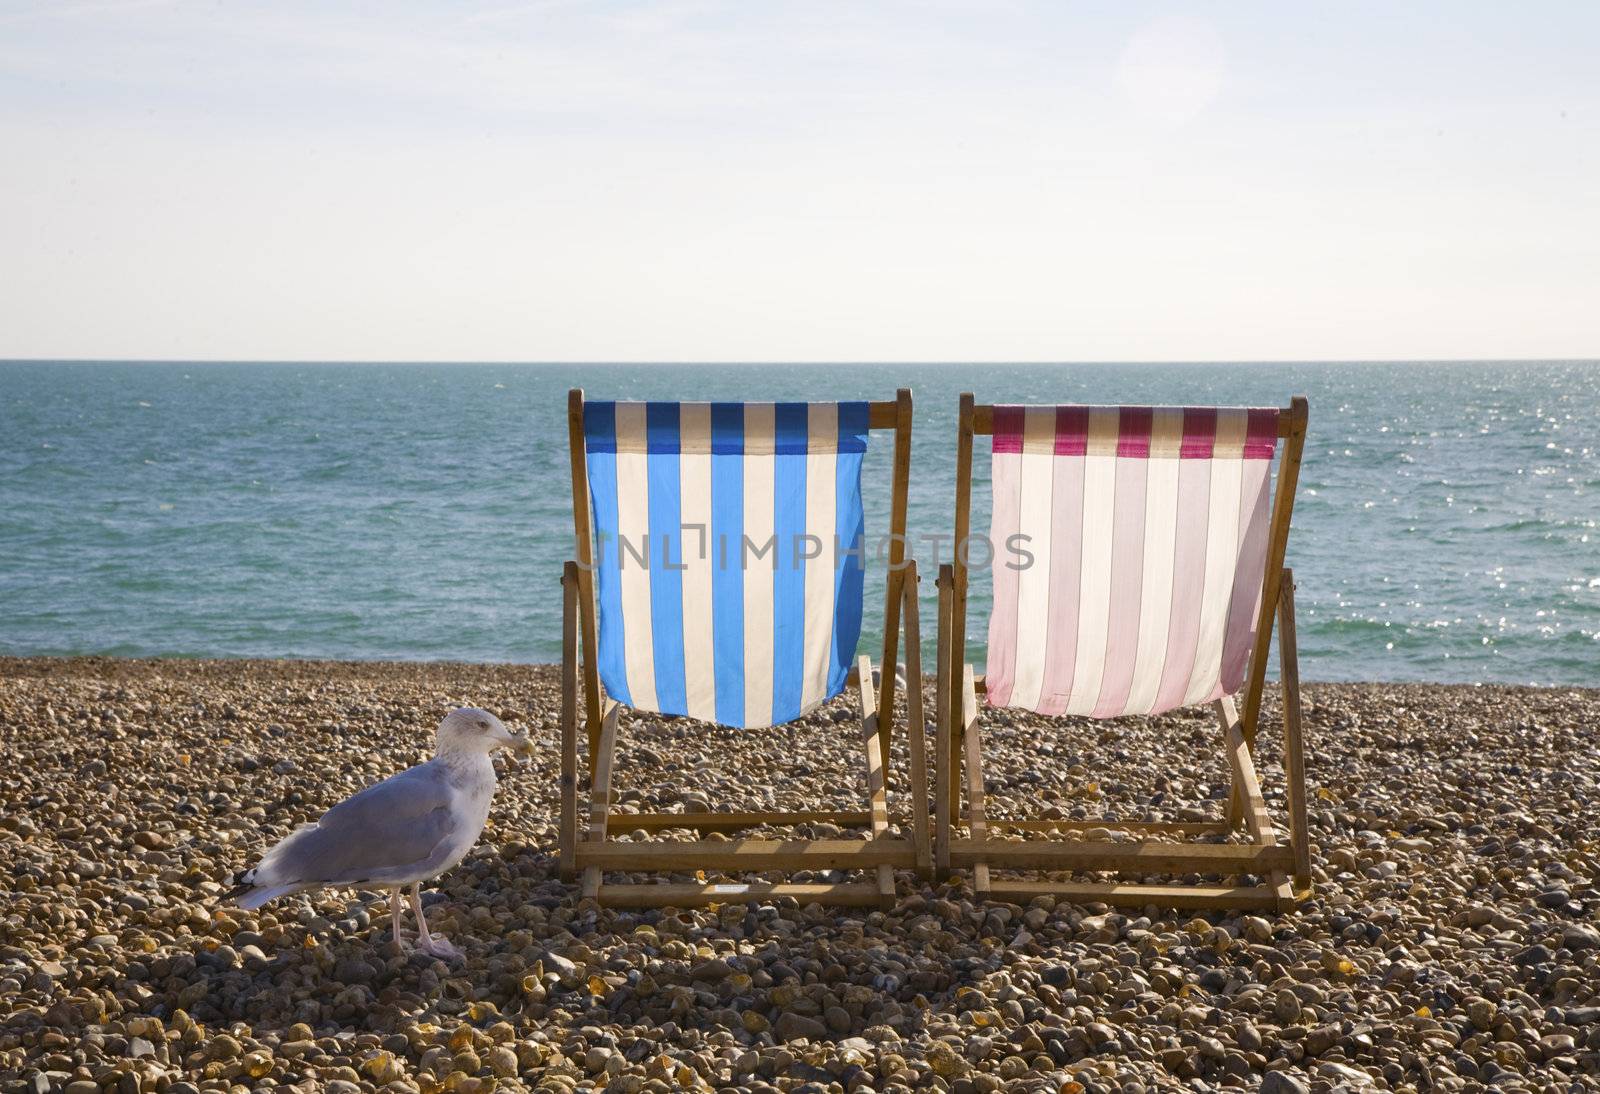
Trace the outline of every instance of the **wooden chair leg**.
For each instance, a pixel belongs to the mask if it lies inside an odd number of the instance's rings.
[[[913,841],[916,847],[917,874],[926,879],[932,874],[932,858],[928,804],[927,760],[923,700],[923,689],[918,598],[919,577],[914,562],[910,562],[903,584],[902,625],[904,629],[907,675],[906,688],[908,768],[912,811]]]
[[[1285,748],[1286,799],[1289,813],[1291,842],[1295,855],[1295,883],[1300,890],[1308,890],[1311,885],[1309,841],[1302,728],[1303,723],[1299,680],[1294,608],[1293,570],[1285,567],[1280,587],[1278,608],[1279,624],[1278,636]]]
[[[1233,777],[1230,765],[1230,791],[1227,812],[1227,825],[1230,830],[1237,830],[1242,827],[1244,819],[1243,799],[1237,779]],[[1230,723],[1240,719],[1233,699],[1229,696],[1224,696],[1213,705],[1217,715],[1221,732],[1221,739],[1225,756],[1227,747],[1227,728]]]
[[[614,750],[621,705],[613,703],[602,719],[597,761],[593,771],[590,807],[590,820],[586,841],[594,846],[606,842]],[[582,898],[599,900],[602,880],[602,869],[597,864],[585,867],[582,884]]]
[[[947,564],[940,568],[937,580],[938,598],[935,739],[937,766],[935,774],[935,877],[939,882],[948,879],[950,868],[950,848],[956,796],[955,767],[956,750],[951,715],[953,700],[950,682],[950,657],[949,653],[953,579],[951,566]]]
[[[870,799],[871,832],[874,839],[883,838],[887,833],[888,819],[885,775],[879,728],[879,714],[870,658],[863,654],[858,659],[858,692],[861,709],[861,729],[866,761],[867,781]],[[891,907],[895,899],[894,871],[892,865],[882,864],[876,867],[879,898],[885,907]]]
[[[987,832],[981,759],[981,746],[974,672],[971,664],[964,664],[961,713],[962,735],[965,751],[965,767],[969,837],[975,844],[987,840]],[[987,898],[991,891],[989,867],[985,861],[977,861],[972,868],[973,891],[981,898]]]
[[[569,561],[565,565],[562,579],[563,601],[563,639],[560,729],[560,763],[559,875],[563,882],[571,883],[575,876],[575,851],[577,832],[577,707],[578,696],[577,611],[578,580],[576,562]]]
[[[1265,803],[1252,757],[1240,720],[1234,716],[1225,726],[1227,753],[1235,783],[1240,789],[1244,811],[1245,827],[1255,845],[1263,847],[1278,847],[1278,836]],[[1269,872],[1268,880],[1278,911],[1290,911],[1294,905],[1294,893],[1289,876],[1282,869]]]

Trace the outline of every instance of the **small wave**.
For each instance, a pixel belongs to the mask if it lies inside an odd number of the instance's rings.
[[[1533,530],[1544,530],[1550,528],[1558,528],[1564,526],[1565,522],[1561,521],[1552,521],[1540,518],[1524,518],[1502,523],[1483,525],[1470,531],[1482,533],[1512,533]]]

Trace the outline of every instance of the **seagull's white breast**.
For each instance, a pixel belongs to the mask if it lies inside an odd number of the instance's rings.
[[[447,870],[462,860],[480,838],[490,810],[496,786],[496,780],[492,762],[487,755],[478,754],[463,762],[450,764],[452,801],[451,810],[455,822],[440,872]]]

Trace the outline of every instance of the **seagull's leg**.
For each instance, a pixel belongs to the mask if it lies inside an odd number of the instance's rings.
[[[429,932],[424,915],[420,895],[420,882],[413,885],[411,891],[411,904],[418,924],[418,948],[434,956],[452,960],[459,959],[464,956],[462,952],[442,937],[433,937]]]
[[[394,943],[401,953],[406,952],[407,948],[402,932],[403,889],[399,887],[391,888],[390,906],[392,915],[393,935]]]

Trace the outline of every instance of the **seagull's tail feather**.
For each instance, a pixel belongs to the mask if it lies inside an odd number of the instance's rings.
[[[292,884],[267,887],[255,887],[242,883],[228,894],[241,909],[253,910],[278,897],[291,894],[307,887],[299,884]]]
[[[272,899],[311,887],[317,883],[289,875],[293,872],[284,869],[288,855],[299,841],[319,827],[315,824],[307,824],[292,833],[269,851],[257,866],[237,876],[234,887],[226,894],[227,898],[235,901],[239,907],[250,910],[260,907]]]

